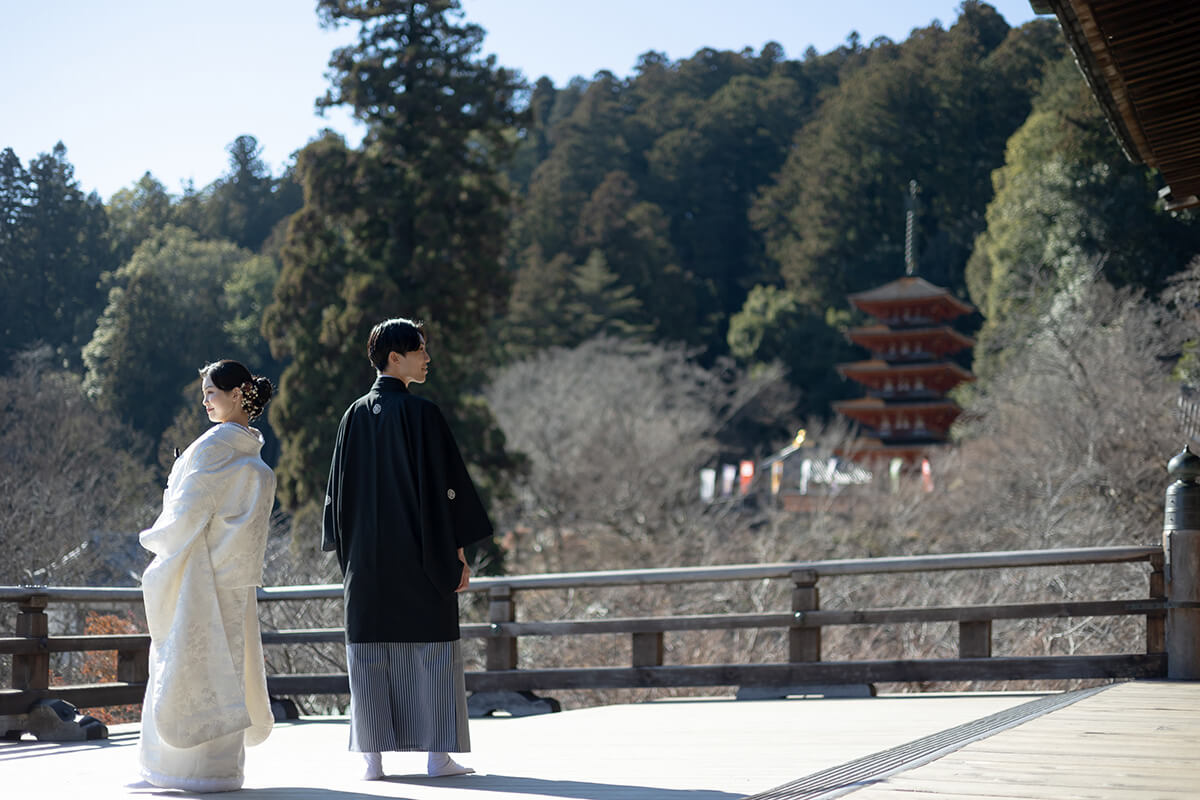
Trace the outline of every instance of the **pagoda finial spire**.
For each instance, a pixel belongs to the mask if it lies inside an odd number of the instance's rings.
[[[916,217],[919,205],[918,196],[920,189],[919,185],[915,179],[908,182],[908,193],[905,200],[906,210],[905,245],[905,275],[912,276],[917,275],[917,260],[915,242],[915,227]]]

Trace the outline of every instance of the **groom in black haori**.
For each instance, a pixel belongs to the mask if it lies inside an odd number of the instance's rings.
[[[336,551],[344,578],[345,625],[351,697],[350,750],[363,753],[366,763],[364,779],[383,778],[382,751],[427,751],[430,776],[460,775],[474,771],[455,762],[448,754],[470,751],[456,593],[467,588],[470,574],[462,548],[492,535],[493,529],[445,420],[436,404],[408,392],[410,383],[424,383],[430,360],[421,323],[397,318],[376,324],[368,340],[368,356],[379,374],[371,389],[348,408],[341,421],[334,450],[324,511],[322,549]]]

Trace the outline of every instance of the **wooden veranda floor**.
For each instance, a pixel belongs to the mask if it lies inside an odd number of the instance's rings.
[[[1090,798],[1132,800],[1200,797],[1200,683],[1134,682],[1068,695],[999,694],[895,695],[857,699],[796,699],[772,701],[690,700],[595,708],[537,717],[473,720],[471,726],[474,753],[460,757],[480,774],[434,780],[418,776],[424,761],[415,755],[385,754],[386,781],[358,781],[358,757],[346,752],[347,728],[345,718],[315,718],[279,725],[265,744],[247,751],[246,788],[222,797],[265,799],[365,800],[376,797],[453,800],[545,800],[552,798],[644,800],[732,800],[752,795],[772,800],[849,796],[855,800]],[[139,784],[136,775],[137,726],[116,726],[108,741],[72,744],[0,742],[0,793],[5,798],[138,798],[185,795]]]

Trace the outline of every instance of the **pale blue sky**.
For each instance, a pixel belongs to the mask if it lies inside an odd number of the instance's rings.
[[[0,0],[0,149],[11,146],[24,163],[63,140],[81,186],[106,198],[150,171],[176,194],[190,178],[199,189],[227,170],[226,146],[240,134],[253,134],[264,148],[263,157],[276,173],[323,127],[332,127],[356,142],[359,135],[347,114],[332,110],[324,120],[315,114],[313,102],[328,86],[324,73],[331,50],[354,39],[352,30],[324,31],[318,25],[312,0],[58,0],[52,3]],[[880,35],[899,40],[935,19],[949,26],[957,16],[957,0],[710,0],[461,0],[467,18],[488,31],[483,50],[532,80],[546,74],[560,87],[577,74],[588,78],[601,69],[628,76],[641,53],[655,49],[678,61],[705,47],[758,50],[772,39],[783,46],[788,57],[800,57],[809,45],[825,53],[857,31],[865,43]],[[1019,25],[1035,17],[1027,0],[994,0],[993,4],[1010,24]]]

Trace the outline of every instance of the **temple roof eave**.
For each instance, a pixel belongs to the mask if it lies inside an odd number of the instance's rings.
[[[858,301],[853,303],[854,307],[867,314],[878,319],[889,320],[898,318],[905,319],[902,315],[904,310],[908,310],[910,316],[914,318],[925,318],[929,321],[938,322],[954,319],[968,313],[958,306],[941,299],[926,301],[906,301],[901,304],[888,301]]]
[[[948,411],[961,412],[961,406],[952,400],[942,398],[936,399],[889,400],[873,397],[863,397],[833,402],[834,410],[844,414],[844,410],[859,411],[906,411]]]
[[[950,305],[964,314],[974,312],[974,307],[956,297],[947,290],[932,284],[918,276],[904,276],[876,288],[848,295],[848,300],[856,306],[860,303],[882,303],[895,304],[907,302],[935,302]]]
[[[941,326],[903,329],[895,329],[880,325],[851,328],[846,332],[847,338],[857,342],[857,339],[872,340],[885,340],[924,338],[951,339],[968,347],[972,347],[976,344],[974,339],[946,326]]]
[[[947,361],[900,363],[894,364],[878,359],[842,363],[834,366],[842,376],[850,377],[854,374],[865,375],[880,375],[884,374],[905,375],[926,375],[950,373],[964,381],[972,381],[976,378],[971,372],[952,362]]]

